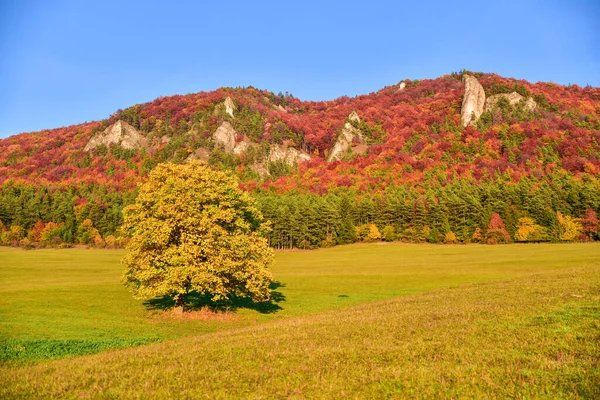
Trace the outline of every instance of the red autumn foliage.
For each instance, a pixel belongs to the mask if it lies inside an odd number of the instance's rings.
[[[502,219],[498,213],[494,213],[491,217],[490,222],[488,226],[487,233],[488,238],[492,239],[498,243],[505,243],[510,242],[510,236],[506,229],[505,225]]]
[[[490,74],[477,75],[487,92],[520,90],[529,94],[539,103],[535,114],[493,113],[491,125],[462,128],[460,124],[460,106],[464,87],[457,73],[430,80],[415,81],[405,80],[406,88],[400,91],[397,85],[388,86],[376,92],[351,98],[345,97],[323,102],[305,101],[253,88],[236,89],[224,88],[209,92],[164,97],[116,112],[106,120],[32,133],[25,133],[0,140],[0,184],[10,180],[30,182],[42,185],[56,183],[67,185],[85,182],[117,189],[131,189],[156,162],[170,160],[181,161],[212,135],[221,118],[214,110],[229,95],[239,108],[261,115],[260,140],[273,140],[271,128],[277,124],[295,134],[294,144],[313,156],[312,160],[301,164],[291,177],[258,184],[255,177],[249,177],[248,187],[276,188],[282,191],[301,190],[325,194],[333,185],[380,191],[389,186],[421,184],[427,179],[441,183],[455,177],[471,177],[477,180],[506,175],[515,181],[530,176],[540,178],[559,168],[577,176],[596,175],[600,170],[600,88],[564,86],[548,83],[531,83]],[[126,120],[152,141],[150,149],[124,154],[112,150],[84,152],[83,148],[91,137],[119,119]],[[367,153],[331,163],[324,161],[348,115],[355,110],[370,133],[372,141]],[[192,128],[196,129],[192,139],[178,140]],[[162,142],[164,137],[170,138],[171,143]]]

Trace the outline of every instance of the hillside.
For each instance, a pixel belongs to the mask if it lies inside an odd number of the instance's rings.
[[[576,218],[594,219],[600,208],[598,177],[600,173],[600,89],[521,81],[492,74],[461,72],[430,80],[415,81],[405,80],[367,95],[322,102],[301,101],[295,97],[251,88],[224,88],[211,92],[165,97],[116,112],[106,120],[33,133],[25,133],[0,140],[1,221],[7,230],[12,224],[24,228],[8,238],[23,238],[37,221],[68,224],[70,234],[61,233],[62,241],[77,242],[78,228],[87,218],[103,238],[116,234],[120,219],[120,209],[134,197],[136,184],[159,162],[199,159],[217,167],[234,171],[240,177],[242,187],[257,194],[266,215],[276,223],[291,214],[311,215],[303,210],[302,200],[318,215],[333,214],[329,221],[304,221],[305,233],[274,231],[272,244],[277,247],[314,247],[357,240],[353,228],[373,223],[380,232],[388,225],[389,239],[471,241],[478,227],[485,237],[494,214],[498,214],[510,238],[503,233],[493,241],[515,239],[520,218],[529,217],[547,231],[539,240],[561,238],[557,212]],[[597,224],[586,235],[591,239],[597,231]],[[295,193],[289,199],[271,194]],[[575,237],[586,236],[583,225]]]
[[[284,144],[307,153],[312,159],[291,176],[301,179],[284,179],[268,184],[289,189],[288,185],[318,192],[335,185],[363,187],[424,181],[428,174],[445,170],[446,176],[467,175],[479,178],[508,172],[514,178],[531,175],[544,175],[558,167],[575,174],[585,173],[596,174],[600,167],[600,89],[542,83],[532,84],[491,74],[476,74],[488,97],[495,94],[516,92],[533,101],[537,106],[533,111],[525,105],[497,103],[481,116],[474,126],[462,128],[460,118],[464,86],[458,73],[432,80],[406,81],[367,95],[324,102],[303,102],[293,97],[255,89],[220,89],[212,92],[166,97],[118,111],[106,120],[39,132],[16,135],[0,141],[0,183],[10,179],[20,179],[37,183],[56,182],[68,183],[93,182],[124,188],[134,187],[137,177],[144,174],[158,162],[168,161],[181,162],[201,148],[208,149],[212,163],[236,168],[247,181],[261,181],[249,171],[254,163],[268,156],[270,146]],[[348,120],[355,125],[368,144],[365,154],[351,154],[334,164],[326,163],[338,135]],[[115,142],[106,146],[90,146],[88,142],[119,121],[127,122],[144,143]],[[233,152],[225,147],[224,154],[215,154],[216,141],[211,139],[223,122],[231,122],[235,143],[255,143],[255,150],[236,151],[236,157],[229,157]],[[349,117],[353,111],[358,118],[351,121]]]

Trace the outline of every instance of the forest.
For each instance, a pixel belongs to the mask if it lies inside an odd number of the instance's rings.
[[[199,150],[207,149],[208,164],[238,176],[240,187],[254,195],[264,216],[272,223],[268,239],[271,247],[309,249],[361,241],[394,241],[444,243],[490,243],[598,240],[600,203],[600,88],[525,82],[492,74],[474,73],[488,95],[515,92],[536,102],[536,110],[502,101],[483,113],[474,125],[461,126],[460,111],[464,88],[462,71],[431,80],[406,80],[366,95],[320,102],[302,101],[289,94],[277,94],[253,88],[223,88],[216,91],[166,97],[118,111],[105,120],[38,132],[19,134],[0,141],[0,242],[4,245],[30,247],[57,247],[78,244],[100,247],[121,247],[128,241],[120,232],[123,208],[134,201],[139,183],[161,162],[183,163]],[[125,121],[141,134],[148,145],[127,149],[118,144],[102,145],[86,151],[86,142],[118,121]],[[362,133],[366,152],[348,152],[340,160],[326,161],[331,149],[347,123]],[[213,134],[225,120],[236,131],[236,142],[252,143],[243,153],[226,152],[214,143]],[[272,160],[273,146],[291,147],[310,156],[308,161],[291,162]],[[228,114],[223,105],[224,98],[232,98],[236,112]],[[355,110],[361,121],[347,118]]]

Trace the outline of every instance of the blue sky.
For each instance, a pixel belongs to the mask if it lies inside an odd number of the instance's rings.
[[[303,100],[323,100],[372,92],[403,79],[433,78],[462,69],[488,72],[533,81],[552,81],[558,83],[600,86],[600,1],[450,1],[271,1],[75,1],[0,0],[0,137],[106,118],[116,110],[164,96],[212,90],[222,86],[251,86],[276,92],[288,92]]]

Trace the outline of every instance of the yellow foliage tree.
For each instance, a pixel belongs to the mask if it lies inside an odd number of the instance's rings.
[[[369,223],[371,224],[366,224],[356,227],[356,233],[358,238],[363,241],[368,242],[376,241],[381,239],[381,234],[375,224]]]
[[[253,198],[241,190],[236,179],[224,173],[212,169],[198,162],[192,162],[184,165],[160,164],[151,172],[147,181],[141,186],[135,203],[124,209],[123,233],[130,237],[123,260],[125,267],[122,282],[129,287],[137,299],[149,299],[161,296],[173,297],[177,309],[183,310],[187,294],[193,292],[211,296],[213,301],[225,300],[235,296],[245,296],[257,301],[266,301],[270,298],[269,288],[273,276],[266,270],[273,258],[273,252],[264,237],[267,228]]]
[[[557,212],[557,218],[559,225],[559,236],[560,240],[567,241],[572,241],[577,239],[581,235],[583,231],[583,227],[580,218],[574,218],[568,215],[564,215],[560,212]]]
[[[444,243],[449,244],[453,244],[458,243],[457,237],[456,236],[452,231],[450,231],[446,233],[444,237]]]
[[[517,229],[515,233],[515,240],[523,242],[528,241],[539,241],[544,240],[545,236],[545,228],[535,223],[533,219],[528,217],[524,217],[519,219],[517,226]]]
[[[0,236],[0,240],[3,244],[16,246],[24,236],[25,231],[21,226],[17,225],[11,225],[8,230],[4,230]]]
[[[45,226],[41,233],[40,238],[40,242],[44,245],[54,244],[58,244],[62,241],[59,236],[61,231],[63,227],[63,224],[58,224],[54,222],[48,222]]]

